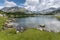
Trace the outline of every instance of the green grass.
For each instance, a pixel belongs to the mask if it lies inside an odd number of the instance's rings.
[[[60,19],[60,16],[54,16],[58,19]]]
[[[16,33],[10,32],[13,30],[6,31],[8,30],[1,31],[0,34],[0,40],[60,40],[60,33],[56,33],[43,31],[38,30],[34,29],[29,29],[27,30],[22,33],[14,34]]]
[[[4,24],[7,19],[7,17],[0,17],[0,28],[4,27],[2,25]]]

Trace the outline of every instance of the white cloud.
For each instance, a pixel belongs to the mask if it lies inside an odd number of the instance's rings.
[[[28,5],[37,5],[39,2],[39,0],[26,0],[25,4]]]
[[[10,1],[5,0],[5,7],[12,7],[17,6],[16,3],[12,2],[14,1],[8,2]]]
[[[1,9],[5,6],[0,6],[0,10]]]
[[[53,7],[57,8],[60,7],[60,0],[26,0],[25,5],[26,7],[24,8],[34,11],[36,11],[40,10],[40,11],[48,8]]]
[[[25,8],[30,10],[32,11],[34,11],[32,10],[36,11],[35,8],[36,10],[36,6],[39,4],[39,0],[26,0],[25,5],[27,6]]]
[[[0,6],[0,10],[1,9],[5,7],[13,7],[18,5],[12,1],[10,2],[7,0],[5,0],[5,2],[3,6]]]

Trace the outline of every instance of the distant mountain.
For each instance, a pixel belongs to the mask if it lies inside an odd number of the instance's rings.
[[[55,12],[60,12],[60,8],[53,8],[53,7],[40,11],[31,11],[24,8],[15,6],[16,7],[4,7],[2,10],[2,11],[7,12],[25,12],[27,14],[55,14]]]
[[[32,13],[39,14],[51,14],[57,10],[59,9],[55,8],[52,7],[41,11],[31,11]]]
[[[28,11],[24,8],[20,7],[15,6],[17,7],[5,7],[2,9],[1,10],[5,12],[23,12]]]
[[[55,12],[60,13],[60,9],[59,7],[56,11],[55,9]]]
[[[1,10],[0,11],[0,14],[3,14],[6,13]]]
[[[42,14],[49,14],[58,9],[54,8],[50,8],[48,9],[46,9],[39,12]]]

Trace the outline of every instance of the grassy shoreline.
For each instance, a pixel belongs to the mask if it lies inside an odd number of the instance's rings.
[[[0,40],[60,40],[60,33],[56,33],[43,31],[38,30],[34,29],[29,29],[27,30],[22,33],[15,34],[11,33],[7,33],[9,32],[6,30],[0,32]],[[12,30],[11,29],[11,31],[12,31]]]
[[[14,29],[9,29],[1,31],[0,32],[0,40],[60,40],[60,33],[56,33],[50,32],[42,31],[35,29],[28,29],[22,33],[17,33],[19,34],[14,33],[17,31]],[[2,27],[4,26],[2,26],[7,19],[7,17],[0,17],[0,28]]]
[[[60,16],[54,16],[58,19],[60,19]]]
[[[0,17],[0,28],[4,26],[2,25],[6,22],[7,18],[8,17]]]

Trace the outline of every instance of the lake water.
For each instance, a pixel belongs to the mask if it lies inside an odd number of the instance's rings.
[[[44,28],[49,31],[60,32],[60,21],[52,15],[41,15],[39,16],[31,17],[19,18],[14,18],[16,19],[16,23],[19,23],[20,26],[29,27],[31,28],[32,26],[34,28],[39,27],[40,24],[45,24],[46,27]]]

